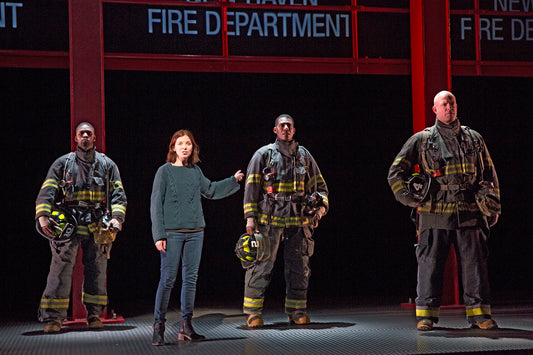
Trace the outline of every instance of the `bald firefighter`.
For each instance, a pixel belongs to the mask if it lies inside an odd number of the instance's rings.
[[[501,212],[499,183],[494,165],[484,140],[479,133],[465,126],[461,126],[457,116],[456,98],[451,92],[441,91],[434,98],[433,111],[437,117],[434,126],[417,133],[407,140],[389,170],[388,182],[397,200],[403,204],[417,209],[419,239],[416,251],[418,266],[418,279],[416,305],[417,330],[430,331],[438,321],[443,289],[443,272],[450,248],[453,244],[460,268],[467,319],[472,327],[483,329],[493,329],[498,327],[492,318],[489,298],[488,255],[487,239],[490,227],[496,223]],[[412,175],[417,164],[420,168],[420,175]]]

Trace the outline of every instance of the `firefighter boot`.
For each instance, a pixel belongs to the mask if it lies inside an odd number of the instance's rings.
[[[260,314],[250,314],[247,319],[247,326],[250,328],[258,328],[264,326],[264,324],[263,319],[262,319]]]
[[[52,320],[54,321],[48,321],[45,327],[44,328],[44,333],[50,334],[52,333],[56,333],[60,332],[61,328],[61,322],[57,320]]]
[[[310,323],[310,319],[306,314],[305,312],[299,311],[295,311],[297,312],[293,312],[288,315],[289,323],[292,324],[303,325],[308,324]]]
[[[497,329],[498,327],[497,323],[493,320],[491,319],[487,319],[484,321],[477,321],[472,324],[472,328],[478,328],[484,330],[488,330]]]
[[[429,331],[433,330],[433,321],[432,321],[429,319],[421,319],[417,324],[417,329],[421,331]]]
[[[87,318],[88,327],[91,329],[100,329],[104,328],[104,326],[102,322],[98,316],[91,316]]]

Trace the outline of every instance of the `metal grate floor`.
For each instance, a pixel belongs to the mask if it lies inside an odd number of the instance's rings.
[[[269,312],[264,314],[265,328],[250,330],[245,325],[245,316],[238,309],[197,309],[193,321],[196,330],[207,337],[206,341],[193,343],[177,341],[178,320],[179,314],[170,311],[165,336],[167,346],[157,347],[151,346],[152,314],[127,318],[123,324],[106,324],[103,330],[90,330],[83,326],[64,327],[59,334],[43,334],[43,324],[36,322],[3,322],[0,328],[0,354],[149,354],[167,354],[171,353],[213,355],[229,354],[233,355],[244,354],[418,354],[468,353],[509,354],[533,354],[533,306],[514,306],[494,307],[493,313],[501,329],[489,331],[468,328],[463,309],[441,310],[441,320],[433,332],[420,332],[415,329],[414,310],[397,305],[386,307],[365,307],[310,310],[309,314],[313,323],[306,326],[292,326],[287,323],[284,313]]]

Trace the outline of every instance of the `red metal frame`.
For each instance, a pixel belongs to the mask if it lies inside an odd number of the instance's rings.
[[[69,35],[70,49],[69,53],[70,81],[71,113],[71,129],[74,136],[76,126],[81,122],[88,121],[94,126],[97,139],[96,143],[99,151],[105,152],[105,122],[103,52],[102,4],[100,0],[87,0],[81,1],[69,0]],[[80,247],[73,273],[72,288],[72,316],[63,325],[74,325],[85,324],[87,313],[82,301],[82,293],[84,274],[84,269],[82,261],[82,250]],[[101,317],[102,323],[124,323],[123,317],[114,314],[108,316],[107,308]],[[72,140],[72,149],[75,149],[76,143]]]
[[[228,8],[251,8],[318,11],[350,11],[352,15],[353,58],[313,58],[291,57],[255,57],[231,56],[228,52],[227,21],[223,22],[222,56],[169,55],[118,53],[104,53],[104,69],[117,70],[201,71],[208,72],[259,72],[282,73],[320,73],[382,75],[412,75],[411,66],[416,57],[407,59],[358,58],[357,12],[393,13],[415,13],[419,0],[411,1],[410,9],[372,7],[358,6],[356,0],[352,0],[352,5],[346,6],[263,5],[230,3],[226,0],[204,3],[162,0],[98,0],[100,7],[105,3],[148,4],[170,6],[220,7],[224,18]],[[479,34],[479,15],[518,16],[533,16],[531,12],[508,12],[484,10],[479,10],[479,0],[475,0],[475,8],[471,10],[446,10],[435,15],[436,18],[445,16],[463,14],[475,16],[476,56],[475,60],[450,60],[452,76],[510,76],[533,77],[533,62],[495,61],[482,61]],[[0,50],[0,67],[39,68],[69,68],[67,52],[28,51],[24,50]],[[413,33],[413,23],[411,22],[411,41],[420,34]],[[432,6],[433,1],[427,1],[424,6]],[[418,49],[412,48],[412,53]]]

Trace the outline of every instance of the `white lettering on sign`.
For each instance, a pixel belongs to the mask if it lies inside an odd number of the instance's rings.
[[[295,38],[346,37],[350,36],[351,23],[349,14],[329,13],[248,12],[228,11],[227,16],[228,36],[291,37]],[[198,35],[199,31],[196,18],[198,11],[190,10],[176,10],[149,8],[148,13],[148,33]],[[217,12],[207,10],[205,14],[205,35],[218,35],[221,31],[221,15]]]
[[[197,24],[196,19],[197,12],[193,10],[157,9],[148,9],[148,32],[153,34],[155,26],[163,34],[173,34],[176,30],[176,33],[180,34],[195,35],[199,33],[195,26]]]
[[[530,17],[511,18],[505,17],[479,17],[479,23],[480,39],[490,41],[502,41],[506,40],[517,41],[533,41],[533,19]],[[494,9],[498,11],[506,11],[510,12],[525,11],[529,11],[533,10],[533,0],[494,0]],[[462,17],[460,20],[460,36],[461,40],[465,40],[467,33],[474,30],[473,21],[472,17]],[[510,38],[506,38],[505,34],[509,37],[510,33]]]
[[[299,14],[295,13],[279,13],[269,12],[259,13],[231,12],[227,11],[228,21],[228,36],[250,36],[257,35],[261,37],[291,37],[295,38],[302,37],[314,38],[325,37],[350,37],[350,19],[348,14],[312,13]]]
[[[23,7],[23,3],[4,2],[0,2],[0,28],[5,28],[10,25],[12,29],[13,28],[17,28],[17,8]],[[8,23],[9,21],[10,19],[10,23]]]
[[[493,18],[489,19],[485,18],[480,18],[480,30],[481,40],[485,39],[488,40],[501,40],[505,39],[500,35],[503,30],[501,26],[503,19],[499,18]]]
[[[526,19],[525,21],[522,19],[512,19],[512,40],[515,41],[524,40],[529,41],[533,41],[533,19]]]
[[[525,11],[523,12],[533,11],[533,0],[494,0],[494,11],[505,11],[516,12]]]

